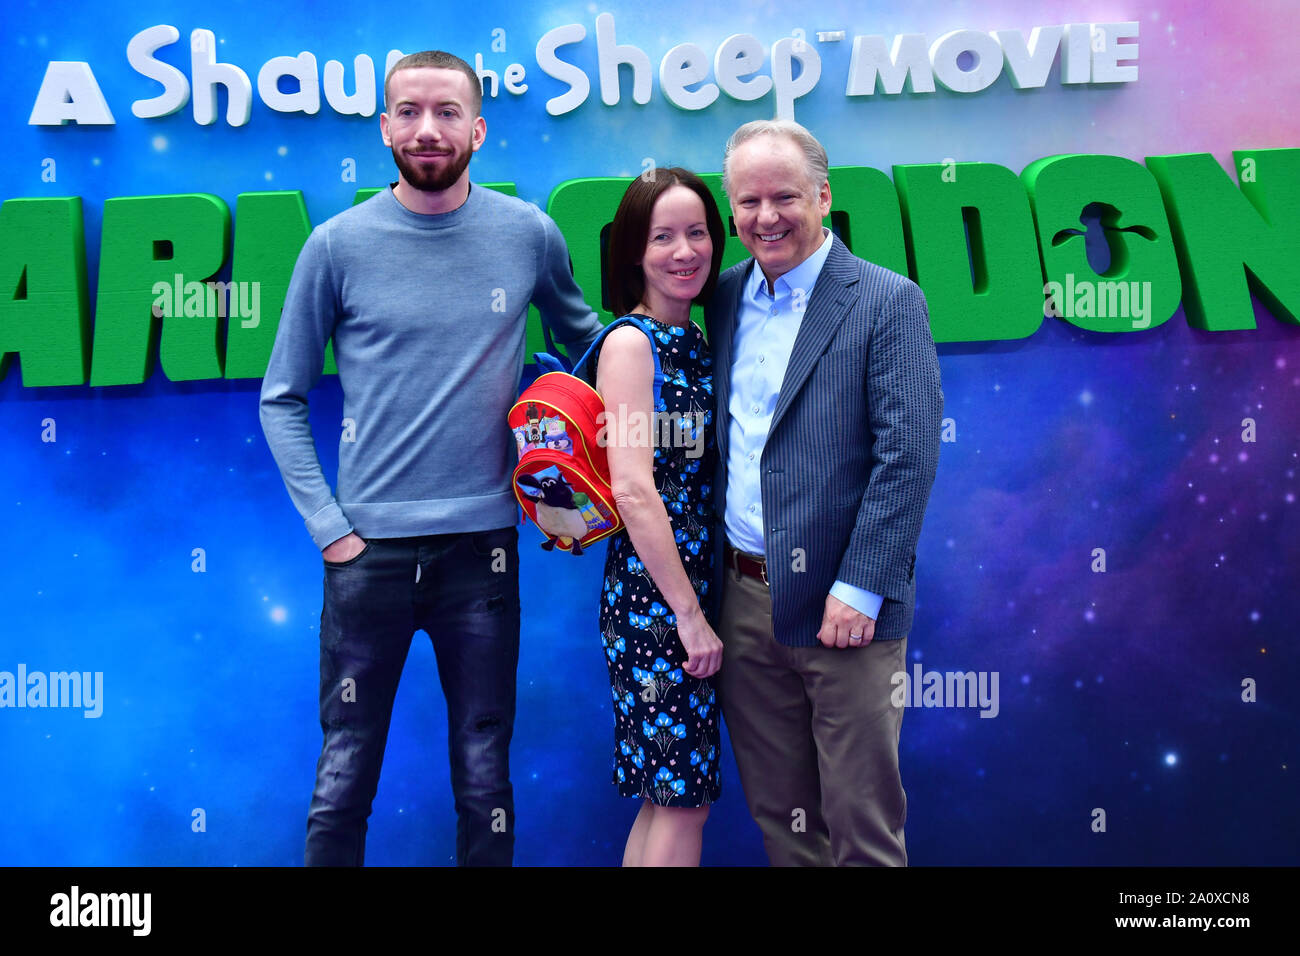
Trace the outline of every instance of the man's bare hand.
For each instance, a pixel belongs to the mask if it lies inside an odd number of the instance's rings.
[[[335,541],[322,550],[323,560],[328,563],[343,563],[360,554],[366,545],[365,541],[353,531]]]
[[[863,614],[833,596],[828,595],[826,602],[821,626],[816,637],[823,646],[830,648],[852,648],[863,647],[870,643],[874,635],[875,620]]]

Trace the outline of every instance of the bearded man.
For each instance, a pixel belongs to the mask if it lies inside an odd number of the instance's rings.
[[[515,826],[508,751],[514,724],[519,633],[517,506],[509,483],[516,449],[505,419],[517,392],[524,361],[526,317],[530,300],[570,355],[583,353],[602,328],[573,279],[565,243],[555,223],[534,205],[470,183],[468,163],[487,135],[479,78],[464,60],[437,50],[399,59],[386,78],[381,134],[399,170],[397,183],[313,229],[297,260],[261,392],[260,421],[288,491],[323,559],[324,590],[320,635],[320,723],[324,737],[308,816],[305,860],[308,865],[363,865],[367,824],[378,783],[394,698],[414,631],[422,628],[432,640],[448,712],[451,779],[457,815],[457,858],[459,865],[511,865]],[[336,493],[323,476],[309,421],[307,396],[321,375],[326,346],[332,340],[344,400]]]

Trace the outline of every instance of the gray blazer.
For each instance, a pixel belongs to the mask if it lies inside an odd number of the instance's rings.
[[[765,552],[772,595],[774,636],[785,646],[814,646],[830,587],[838,579],[884,596],[875,630],[877,641],[907,637],[912,625],[915,593],[915,550],[938,461],[943,403],[939,367],[923,293],[910,279],[858,258],[837,237],[809,298],[781,388],[760,463]],[[715,481],[715,557],[721,569],[723,556],[732,341],[744,284],[755,261],[751,258],[723,272],[705,316],[714,363],[715,424],[720,463]],[[713,607],[715,621],[721,588],[715,588]]]

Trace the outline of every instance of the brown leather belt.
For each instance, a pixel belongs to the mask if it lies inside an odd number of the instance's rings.
[[[766,559],[747,554],[736,549],[727,543],[725,551],[727,565],[742,574],[758,579],[766,586],[770,586],[766,572]]]

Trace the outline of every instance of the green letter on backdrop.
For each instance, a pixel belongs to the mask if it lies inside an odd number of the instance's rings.
[[[1257,327],[1248,293],[1253,291],[1278,320],[1300,323],[1300,149],[1261,149],[1234,151],[1240,185],[1238,190],[1211,154],[1184,154],[1146,158],[1147,165],[1159,183],[1178,245],[1187,294],[1184,305],[1190,324],[1211,331],[1251,329]]]
[[[990,163],[947,163],[894,166],[895,181],[904,213],[913,277],[926,295],[935,342],[1018,339],[1031,335],[1041,326],[1043,311],[1041,268],[1028,199],[1020,180],[1007,168]]]
[[[90,324],[81,198],[63,198],[6,200],[0,208],[0,381],[6,376],[12,353],[20,355],[24,387],[85,384],[88,366]]]
[[[229,209],[221,199],[208,193],[183,195],[115,198],[105,201],[102,230],[99,283],[96,308],[91,386],[144,383],[153,369],[153,343],[161,323],[159,354],[165,375],[172,381],[221,378],[222,365],[218,347],[218,317],[213,301],[199,285],[216,274],[224,263],[230,228]],[[167,302],[171,315],[160,319],[154,313],[162,282],[173,286]]]
[[[1032,201],[1046,280],[1068,289],[1087,288],[1090,296],[1095,292],[1097,306],[1080,315],[1071,303],[1057,302],[1061,316],[1079,328],[1105,332],[1128,332],[1155,327],[1167,321],[1177,309],[1182,293],[1176,251],[1157,183],[1147,169],[1130,159],[1103,155],[1066,155],[1041,159],[1028,166],[1020,175]],[[1104,205],[1101,220],[1111,252],[1110,264],[1099,276],[1088,262],[1080,213],[1093,202]],[[1118,296],[1126,308],[1111,308]]]

